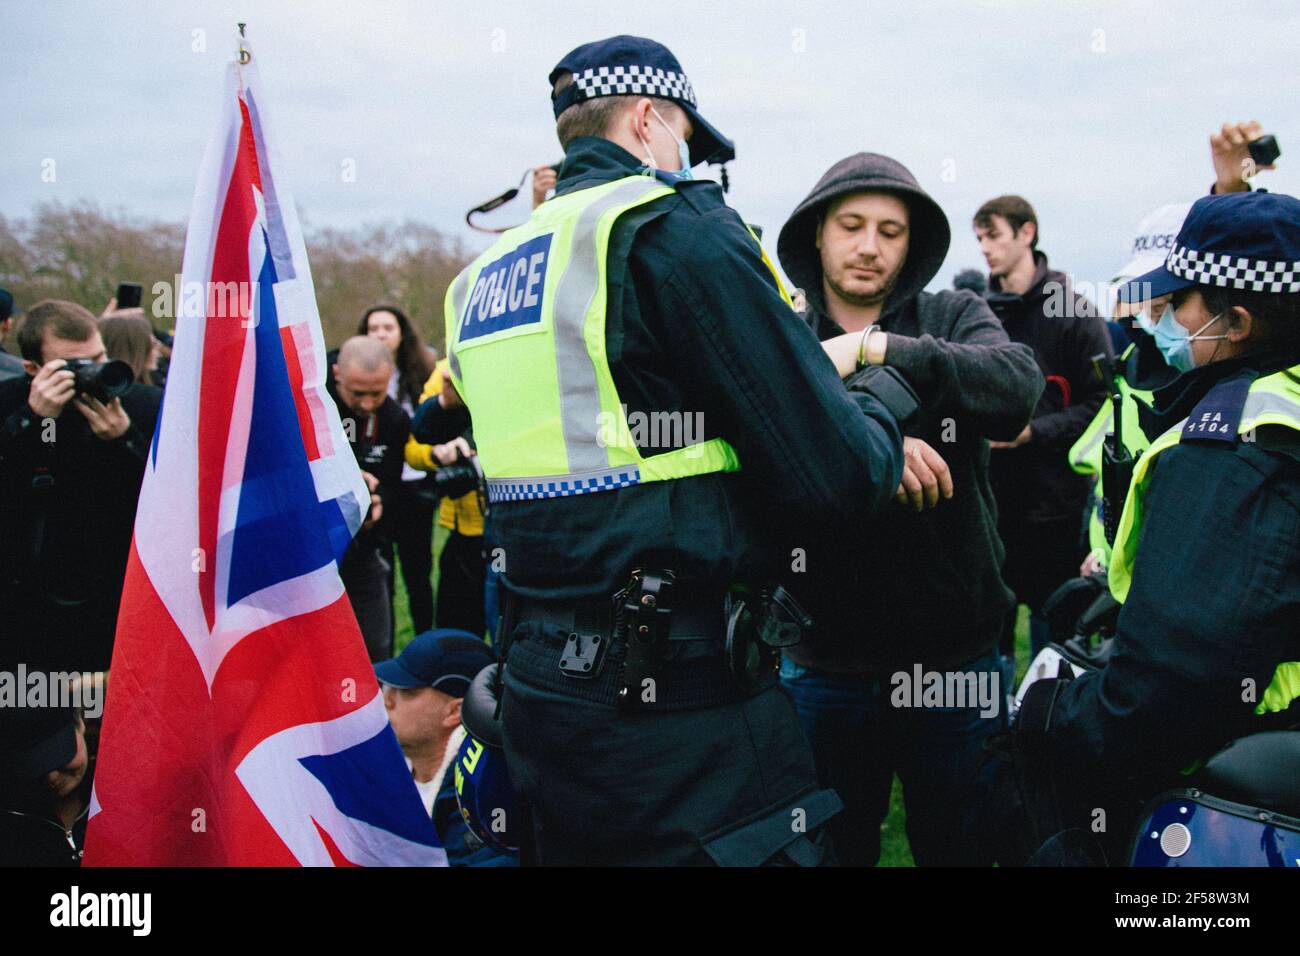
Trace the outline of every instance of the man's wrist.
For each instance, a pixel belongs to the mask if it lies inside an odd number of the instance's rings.
[[[884,365],[888,344],[888,334],[878,328],[869,335],[867,340],[866,357],[869,364],[878,365]]]

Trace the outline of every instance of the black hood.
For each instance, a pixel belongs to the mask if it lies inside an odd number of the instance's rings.
[[[821,313],[826,311],[822,288],[822,271],[820,254],[816,246],[817,225],[827,205],[833,200],[846,194],[865,191],[889,192],[900,197],[908,207],[910,216],[908,253],[900,276],[886,303],[885,312],[891,311],[920,292],[939,270],[947,254],[951,237],[949,223],[941,208],[919,185],[908,169],[893,159],[877,154],[863,152],[843,159],[828,170],[783,226],[778,241],[778,255],[784,271]]]

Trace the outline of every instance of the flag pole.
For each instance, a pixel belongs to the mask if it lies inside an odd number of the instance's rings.
[[[240,21],[237,25],[240,39],[238,45],[238,58],[241,65],[247,64],[251,59],[251,52],[244,44],[246,23]]]

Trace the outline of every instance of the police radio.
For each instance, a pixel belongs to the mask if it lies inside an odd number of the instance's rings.
[[[1109,545],[1114,545],[1120,519],[1133,472],[1135,460],[1123,441],[1123,395],[1119,384],[1123,369],[1114,362],[1107,362],[1111,389],[1110,399],[1112,406],[1112,428],[1104,438],[1102,452],[1102,515],[1105,538]],[[1104,362],[1103,356],[1096,356],[1094,362]]]

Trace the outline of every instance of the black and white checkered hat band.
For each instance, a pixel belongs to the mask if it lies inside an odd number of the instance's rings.
[[[579,98],[584,99],[614,95],[636,94],[683,101],[695,108],[696,100],[691,85],[685,74],[647,66],[630,65],[626,66],[599,67],[574,73],[574,83],[581,93]]]
[[[1166,259],[1166,269],[1171,273],[1199,284],[1212,285],[1247,291],[1279,293],[1284,292],[1300,292],[1300,261],[1272,261],[1199,251],[1176,245]]]

